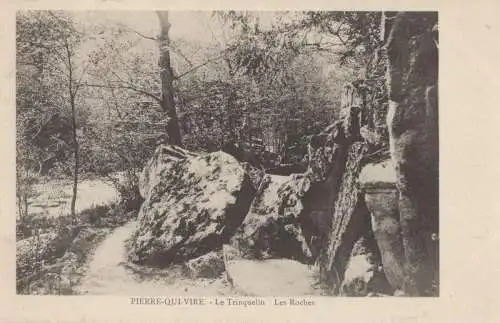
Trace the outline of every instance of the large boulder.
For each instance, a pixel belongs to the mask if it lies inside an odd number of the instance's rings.
[[[304,262],[309,262],[312,256],[300,225],[299,217],[303,209],[301,199],[310,187],[310,180],[306,174],[294,174],[290,176],[283,176],[266,174],[247,215],[242,224],[231,240],[231,245],[238,249],[243,257],[251,259],[282,258],[289,258]]]
[[[141,208],[138,218],[139,224],[129,243],[129,255],[132,262],[161,266],[173,263],[181,263],[212,251],[221,249],[223,242],[228,241],[245,216],[255,192],[246,172],[235,158],[221,151],[198,156],[163,160],[167,165],[162,164],[163,151],[159,148],[149,165],[154,168],[146,171],[149,175],[150,182],[143,187],[147,197]]]

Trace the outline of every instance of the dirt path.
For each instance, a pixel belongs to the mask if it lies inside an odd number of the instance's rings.
[[[80,285],[76,290],[80,294],[103,295],[153,296],[162,295],[169,295],[180,296],[184,295],[211,296],[234,294],[224,279],[198,279],[194,280],[183,277],[179,270],[174,269],[166,270],[158,270],[132,266],[127,263],[126,255],[125,242],[131,235],[137,223],[132,221],[123,226],[116,229],[98,246],[88,265],[87,272]]]

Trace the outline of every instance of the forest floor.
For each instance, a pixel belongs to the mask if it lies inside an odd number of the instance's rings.
[[[316,291],[310,292],[303,268],[291,263],[277,259],[270,262],[258,262],[240,263],[234,266],[232,274],[238,288],[233,288],[224,275],[218,278],[189,278],[181,266],[172,266],[165,269],[152,268],[131,264],[127,258],[126,242],[131,236],[137,225],[137,221],[133,220],[117,227],[89,227],[81,234],[82,238],[68,242],[67,250],[80,250],[78,259],[69,265],[63,256],[56,264],[77,266],[72,271],[72,275],[77,278],[65,294],[149,296],[154,295],[195,296],[239,296],[250,295],[267,296],[284,292],[288,295],[320,294]],[[37,197],[31,201],[30,211],[53,219],[68,213],[69,204],[71,199],[71,182],[53,181],[37,186]],[[77,207],[78,212],[109,204],[117,201],[118,195],[113,186],[99,179],[83,180],[79,185]],[[46,290],[42,294],[57,294],[62,292],[46,287],[48,276],[43,274],[38,278],[39,284],[38,290]]]
[[[130,237],[136,226],[137,221],[130,221],[125,225],[114,230],[97,248],[94,254],[90,259],[85,276],[82,280],[81,285],[76,288],[77,294],[104,295],[132,295],[137,296],[168,295],[181,296],[186,295],[195,296],[210,296],[231,295],[235,294],[231,287],[224,278],[210,279],[192,279],[185,277],[180,267],[173,267],[166,269],[157,269],[133,265],[127,262],[125,242]]]
[[[137,221],[131,221],[123,225],[110,230],[104,228],[86,229],[101,234],[106,234],[104,238],[94,239],[84,242],[92,245],[85,246],[88,254],[84,256],[85,262],[73,270],[73,277],[79,277],[77,284],[72,286],[70,294],[109,295],[196,295],[202,296],[235,295],[227,281],[223,277],[215,279],[191,279],[185,276],[181,267],[171,267],[167,269],[156,269],[133,265],[127,261],[126,242],[136,227]],[[34,187],[36,194],[30,201],[29,212],[41,217],[56,218],[67,216],[72,194],[72,183],[67,180],[53,180],[38,184]],[[95,208],[97,206],[109,205],[118,201],[118,194],[115,188],[109,183],[100,179],[86,179],[79,182],[76,209],[77,213]],[[31,289],[37,293],[60,293],[45,286],[48,279],[47,273],[38,278],[40,286]],[[61,259],[56,263],[66,264],[66,260]],[[73,245],[68,245],[68,251]]]
[[[127,261],[126,240],[132,235],[138,221],[130,221],[125,225],[114,230],[97,248],[87,265],[86,273],[80,284],[76,289],[77,294],[99,295],[170,296],[280,296],[321,295],[319,288],[314,288],[311,280],[311,275],[304,270],[305,266],[286,259],[274,259],[266,261],[238,261],[232,267],[231,274],[235,285],[234,289],[223,274],[220,278],[189,278],[184,274],[181,266],[174,266],[164,269],[157,269],[133,265]]]

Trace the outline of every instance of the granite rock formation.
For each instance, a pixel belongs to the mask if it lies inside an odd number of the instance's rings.
[[[254,191],[248,175],[240,164],[231,156],[221,151],[193,157],[177,158],[177,154],[171,158],[163,156],[166,151],[179,151],[175,146],[167,149],[159,149],[148,166],[152,168],[144,172],[150,174],[148,184],[141,189],[146,197],[138,216],[139,226],[130,241],[129,250],[130,259],[134,262],[162,266],[172,263],[181,263],[212,251],[220,250],[223,243],[228,241],[247,213]]]

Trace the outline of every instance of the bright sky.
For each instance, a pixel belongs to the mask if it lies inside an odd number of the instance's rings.
[[[223,26],[213,17],[211,12],[191,11],[170,11],[169,18],[171,25],[169,35],[172,41],[182,40],[204,46],[208,46],[224,39],[223,35]],[[71,13],[78,24],[82,24],[81,27],[93,29],[95,27],[100,25],[107,26],[114,26],[121,24],[149,37],[157,37],[159,32],[159,24],[157,14],[153,11],[73,11]],[[84,59],[89,52],[94,49],[96,45],[101,44],[99,33],[94,41],[90,40],[84,43],[79,51],[81,55],[80,58]],[[135,50],[150,52],[156,52],[157,45],[154,41],[145,40],[135,46]],[[179,62],[186,63],[181,59],[174,57],[174,63]],[[138,37],[135,33],[130,33],[131,38],[135,39]],[[108,36],[103,35],[105,39]],[[192,62],[196,62],[195,58]]]
[[[170,11],[169,17],[171,25],[170,36],[172,40],[181,39],[202,43],[208,43],[213,41],[215,37],[221,37],[222,31],[222,26],[216,17],[212,17],[212,11]],[[75,13],[75,16],[83,21],[91,24],[98,23],[113,23],[122,23],[144,34],[152,36],[157,35],[159,28],[157,16],[154,11],[83,11]],[[256,13],[260,20],[259,22],[265,25],[272,21],[276,14],[275,12],[259,12]]]
[[[195,65],[206,60],[206,54],[204,50],[199,51],[195,48],[220,48],[219,44],[227,44],[225,40],[229,40],[232,32],[228,25],[224,25],[220,18],[214,17],[212,11],[169,11],[169,18],[171,26],[169,34],[171,40],[175,42],[183,40],[178,44],[179,48],[191,61]],[[159,24],[157,14],[153,11],[124,11],[75,11],[71,12],[78,24],[82,24],[81,27],[92,29],[98,25],[109,26],[123,25],[149,37],[157,37],[159,32]],[[253,16],[258,16],[260,26],[269,26],[278,17],[279,13],[270,11],[262,11],[260,12],[252,12]],[[96,38],[83,44],[79,51],[82,59],[102,41],[106,36],[101,37],[94,31],[89,31],[89,35],[95,33]],[[134,51],[156,52],[157,43],[146,40],[135,46]],[[181,71],[186,68],[178,65],[187,63],[180,57],[174,51],[173,67]],[[130,33],[130,37],[134,39],[138,37],[135,33]],[[185,47],[185,42],[196,47]]]
[[[157,35],[159,30],[157,15],[152,11],[103,11],[99,12],[87,12],[86,14],[92,21],[105,23],[107,22],[114,23],[122,23],[145,34],[153,36]],[[205,41],[212,36],[207,31],[206,23],[210,23],[210,17],[208,12],[171,12],[169,17],[171,25],[170,35],[172,39],[184,38],[185,39],[200,41]]]

